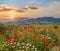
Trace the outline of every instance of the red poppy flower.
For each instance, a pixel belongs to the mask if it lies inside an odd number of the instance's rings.
[[[48,43],[45,43],[45,47],[48,48],[49,47]]]
[[[44,36],[41,38],[46,42],[48,42],[48,39]]]
[[[32,24],[31,26],[30,24],[29,28],[33,28]]]
[[[8,31],[11,31],[13,29],[10,27],[9,26]]]
[[[17,36],[18,35],[14,35],[13,38],[15,39]]]
[[[44,35],[40,34],[38,35],[41,37]]]
[[[38,40],[38,38],[34,38],[33,36],[32,41],[37,40]]]
[[[24,36],[27,36],[29,34],[24,34]]]
[[[29,29],[26,31],[31,32],[32,32],[32,29]]]
[[[39,36],[39,34],[34,34],[37,36]]]
[[[4,37],[4,40],[7,41],[7,39],[8,38]]]
[[[15,33],[18,31],[16,30],[12,31]]]
[[[11,46],[14,44],[9,44]]]
[[[18,40],[22,40],[21,41],[25,40],[25,38],[21,38]]]
[[[11,41],[13,44],[15,40],[13,39]]]
[[[16,34],[17,34],[17,30],[14,30],[13,33]]]
[[[10,43],[11,40],[9,39],[7,39],[6,42]]]
[[[25,24],[24,29],[27,29],[29,27],[26,25]]]
[[[2,30],[2,34],[6,33],[4,32],[6,31]]]
[[[51,27],[46,27],[45,30],[50,31],[51,29]]]

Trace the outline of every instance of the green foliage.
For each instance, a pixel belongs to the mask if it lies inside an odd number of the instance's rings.
[[[1,31],[6,29],[4,25],[5,24],[0,24],[0,34],[1,32]]]

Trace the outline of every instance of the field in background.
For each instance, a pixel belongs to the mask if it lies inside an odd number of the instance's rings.
[[[60,23],[45,23],[47,24],[43,23],[34,23],[36,24],[31,24],[23,25],[19,24],[15,25],[16,24],[7,25],[5,24],[6,25],[0,24],[0,51],[59,51],[60,45]]]

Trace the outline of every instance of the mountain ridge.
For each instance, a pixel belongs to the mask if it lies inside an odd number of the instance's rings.
[[[48,17],[40,17],[36,18],[19,18],[15,21],[11,21],[6,24],[12,24],[10,23],[14,24],[12,23],[17,24],[30,24],[35,22],[39,22],[38,23],[43,21],[44,22],[60,22],[60,18]]]

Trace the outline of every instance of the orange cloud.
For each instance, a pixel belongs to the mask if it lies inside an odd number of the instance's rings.
[[[23,9],[30,10],[34,10],[39,9],[37,7],[25,6],[25,8]]]
[[[20,13],[20,12],[23,13],[26,11],[19,9],[17,10],[15,10],[15,12]]]
[[[26,12],[24,10],[20,9],[13,8],[9,7],[6,5],[0,5],[0,12],[9,12],[13,10],[17,13],[21,13]]]

